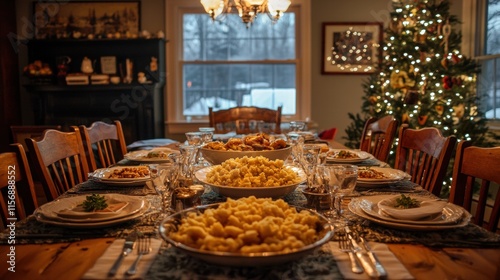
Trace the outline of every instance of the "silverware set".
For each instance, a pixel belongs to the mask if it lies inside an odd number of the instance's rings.
[[[137,232],[134,232],[129,235],[125,241],[124,246],[121,253],[117,259],[108,273],[108,276],[115,276],[118,270],[122,263],[124,258],[131,254],[133,251],[134,247],[136,247],[137,253],[137,257],[133,263],[130,267],[126,272],[127,275],[134,275],[137,270],[137,266],[142,256],[150,253],[152,249],[151,246],[151,238],[148,236],[141,236],[137,239]]]
[[[364,238],[360,237],[348,227],[346,226],[344,235],[339,236],[339,247],[342,252],[348,252],[351,263],[351,271],[358,274],[366,272],[370,278],[377,278],[382,279],[387,278],[387,272],[380,262],[378,258]]]

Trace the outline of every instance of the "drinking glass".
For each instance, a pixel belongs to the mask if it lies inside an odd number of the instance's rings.
[[[179,146],[180,150],[180,155],[176,160],[179,166],[178,186],[183,186],[188,187],[194,183],[194,176],[196,157],[198,148],[195,146],[183,144]]]
[[[299,165],[300,167],[299,158],[302,153],[302,147],[305,141],[303,136],[298,133],[287,133],[286,136],[288,144],[288,145],[292,147],[291,155],[292,157],[292,165]]]
[[[304,131],[306,127],[306,123],[305,122],[297,121],[291,121],[289,125],[290,128],[290,132],[295,132]]]
[[[302,147],[302,152],[299,156],[299,161],[307,177],[307,186],[312,187],[317,184],[316,179],[317,167],[319,159],[319,155],[321,150],[321,146],[313,144],[304,144]]]
[[[215,129],[211,127],[201,127],[199,128],[201,135],[201,146],[202,146],[212,141],[213,140],[213,136]],[[200,154],[202,153],[198,151],[198,155],[197,162],[201,167],[209,166],[210,164],[202,157],[204,156]]]
[[[343,207],[343,200],[346,195],[352,194],[356,185],[357,180],[358,176],[358,166],[354,165],[342,164],[332,164],[332,172],[335,177],[335,181],[333,184],[333,190],[335,197],[334,203],[338,218],[340,223],[346,223],[347,221],[343,215],[344,212]]]
[[[168,214],[171,208],[170,205],[172,193],[175,188],[175,185],[177,181],[177,177],[179,173],[179,165],[175,163],[171,163],[153,164],[149,165],[151,179],[153,184],[156,191],[159,195],[161,200],[161,213]]]
[[[194,164],[199,165],[203,164],[202,163],[203,159],[200,155],[200,154],[199,150],[204,143],[203,142],[206,138],[207,137],[206,132],[197,131],[195,132],[186,132],[185,135],[186,136],[188,145],[190,145],[196,147],[195,158],[196,160]]]

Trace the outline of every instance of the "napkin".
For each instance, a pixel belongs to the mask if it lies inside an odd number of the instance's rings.
[[[380,214],[384,215],[388,215],[396,219],[407,220],[419,220],[431,216],[440,214],[448,202],[443,200],[429,200],[421,201],[419,207],[414,208],[404,209],[394,208],[395,201],[399,196],[384,199],[378,202],[378,206]]]
[[[373,242],[368,242],[372,250],[377,256],[379,260],[387,271],[388,275],[387,279],[415,279],[408,271],[395,255],[389,250],[386,244]],[[339,247],[337,242],[329,242],[327,245],[333,256],[341,273],[345,279],[371,279],[366,273],[358,274],[352,272],[350,260],[348,254],[340,251]]]
[[[81,279],[145,279],[145,276],[158,253],[162,243],[162,240],[158,239],[151,239],[151,245],[152,251],[148,254],[143,255],[137,267],[137,271],[135,275],[129,276],[125,273],[130,267],[137,257],[137,250],[135,250],[130,254],[124,258],[122,264],[114,277],[108,277],[108,273],[122,251],[125,240],[123,239],[117,239],[111,244],[100,258],[95,262],[94,266],[85,273]]]

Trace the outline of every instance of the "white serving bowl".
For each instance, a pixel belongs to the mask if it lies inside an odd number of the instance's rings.
[[[218,165],[227,160],[233,158],[241,158],[245,156],[252,157],[263,156],[271,160],[279,159],[284,161],[290,156],[291,152],[291,146],[287,146],[286,148],[274,150],[248,151],[228,151],[208,149],[203,147],[200,149],[201,153],[206,160],[210,163],[214,165]]]

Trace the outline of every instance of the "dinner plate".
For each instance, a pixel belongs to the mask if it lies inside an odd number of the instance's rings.
[[[102,183],[109,185],[118,186],[139,186],[143,185],[150,180],[150,176],[148,175],[143,177],[133,178],[109,178],[111,174],[116,171],[119,171],[125,168],[136,168],[140,167],[142,168],[145,166],[123,166],[121,167],[114,167],[97,169],[93,173],[89,174],[89,179]]]
[[[437,215],[432,215],[424,219],[416,220],[397,219],[387,215],[385,215],[379,211],[378,202],[395,197],[392,195],[382,196],[373,196],[367,197],[360,199],[359,204],[359,208],[369,215],[377,219],[385,220],[389,222],[398,223],[403,223],[417,225],[429,225],[452,224],[456,224],[463,215],[463,209],[460,207],[451,203],[446,203],[441,212]],[[423,198],[428,201],[430,200],[428,199]]]
[[[393,228],[405,230],[416,230],[425,231],[442,230],[463,227],[469,224],[471,218],[471,214],[464,209],[459,206],[455,206],[462,209],[462,213],[461,217],[454,223],[444,224],[421,224],[403,223],[400,221],[391,221],[377,217],[369,215],[362,210],[360,201],[368,197],[364,197],[362,198],[353,198],[348,205],[348,209],[353,213],[365,219],[381,225]],[[376,199],[375,195],[372,199]]]
[[[144,206],[138,211],[134,214],[115,219],[108,220],[95,222],[74,222],[64,221],[56,219],[47,218],[43,214],[39,213],[35,213],[36,219],[40,222],[57,226],[65,227],[70,228],[97,228],[113,226],[118,224],[136,219],[140,217],[149,210],[150,206],[150,202],[144,199]]]
[[[396,169],[391,168],[375,167],[370,167],[368,168],[383,174],[384,178],[365,178],[359,177],[359,172],[358,170],[357,186],[384,186],[400,182],[406,180],[410,180],[411,176],[407,173],[403,171]],[[363,168],[358,169],[363,171]]]
[[[359,163],[369,159],[373,159],[375,157],[369,153],[363,151],[347,149],[331,149],[328,154],[333,154],[326,157],[327,162],[346,163]],[[337,158],[336,155],[342,151],[346,151],[354,154],[358,156],[355,158]]]
[[[35,210],[35,216],[56,221],[72,223],[93,223],[121,219],[135,214],[141,211],[146,205],[147,201],[139,197],[116,194],[103,194],[107,201],[120,202],[127,203],[124,207],[115,212],[89,212],[79,211],[76,207],[84,202],[87,196],[88,195],[83,195],[58,199],[40,206],[39,208]]]
[[[318,217],[320,222],[316,228],[320,238],[313,243],[298,249],[287,252],[274,252],[252,253],[247,254],[241,253],[235,253],[211,251],[198,249],[191,247],[180,242],[175,241],[169,237],[169,233],[177,230],[181,219],[191,213],[200,213],[208,209],[213,209],[217,208],[219,204],[210,204],[184,210],[170,216],[161,222],[159,229],[160,234],[163,239],[179,250],[191,256],[211,264],[224,266],[247,267],[252,267],[271,266],[297,260],[309,254],[329,241],[334,236],[334,228],[325,217],[315,211],[296,206],[294,207],[299,211],[303,210],[309,212]]]
[[[168,148],[155,148],[151,150],[143,150],[133,151],[128,153],[124,155],[124,158],[133,161],[147,163],[157,163],[170,162],[170,160],[167,155],[167,157],[159,157],[151,156],[150,153],[153,152],[159,152],[163,154],[179,153],[179,151]]]
[[[303,170],[297,167],[285,166],[291,169],[298,174],[301,182],[289,185],[270,187],[240,187],[224,186],[208,183],[206,178],[207,174],[211,171],[214,166],[210,166],[199,170],[195,172],[195,177],[201,182],[206,185],[210,186],[213,191],[217,193],[226,197],[235,198],[247,197],[252,195],[258,198],[267,198],[265,197],[278,198],[284,196],[292,192],[296,189],[298,185],[306,181],[307,177]]]

